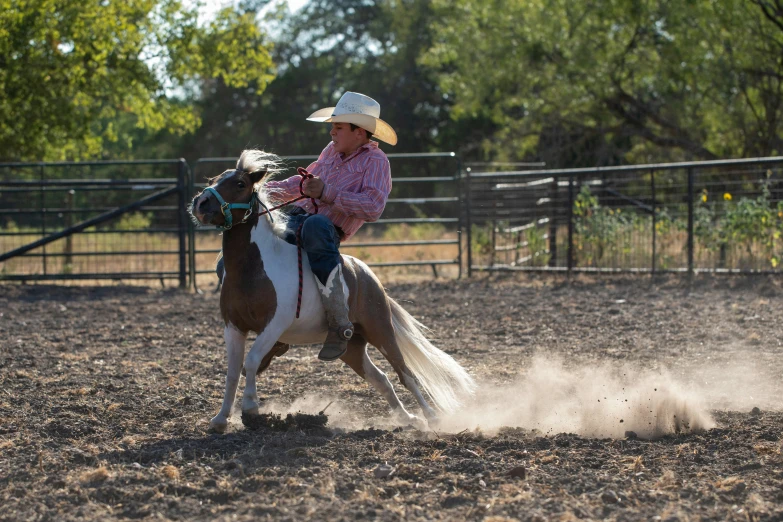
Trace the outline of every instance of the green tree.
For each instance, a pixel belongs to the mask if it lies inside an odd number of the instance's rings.
[[[783,13],[778,0],[689,0],[681,3],[656,0],[599,0],[591,2],[510,0],[435,0],[434,43],[421,59],[423,63],[438,70],[442,91],[455,97],[454,119],[488,117],[500,130],[484,139],[483,147],[493,158],[539,157],[552,166],[596,164],[630,161],[776,154],[782,150]]]
[[[191,132],[200,126],[200,116],[193,104],[205,80],[212,79],[237,87],[252,85],[256,94],[261,93],[273,77],[267,39],[256,23],[254,9],[238,10],[224,9],[208,24],[198,24],[198,5],[188,6],[177,0],[106,0],[85,2],[81,0],[0,0],[0,158],[8,160],[79,159],[99,156],[114,144],[114,151],[129,151],[140,132],[153,133],[165,129],[176,134]]]
[[[419,56],[432,45],[431,30],[434,14],[429,0],[312,0],[294,14],[282,9],[264,23],[279,25],[274,43],[273,58],[278,67],[276,77],[260,99],[251,88],[234,88],[217,81],[205,86],[203,101],[203,126],[181,141],[186,158],[206,155],[234,157],[243,146],[257,146],[282,154],[318,154],[328,139],[327,126],[320,127],[304,120],[310,112],[325,106],[334,105],[345,90],[361,91],[378,100],[382,107],[382,117],[391,123],[400,138],[396,147],[382,146],[389,152],[411,152],[455,149],[464,142],[473,143],[489,132],[486,126],[465,120],[451,121],[448,115],[451,101],[439,87],[434,71],[419,63]]]

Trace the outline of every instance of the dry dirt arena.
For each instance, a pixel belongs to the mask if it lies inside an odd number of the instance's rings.
[[[319,363],[315,346],[294,347],[259,378],[259,392],[266,412],[326,412],[326,429],[300,423],[246,430],[236,414],[226,435],[207,434],[208,419],[217,412],[222,398],[225,367],[217,295],[133,286],[76,287],[0,284],[0,516],[1,520],[487,520],[783,520],[783,281],[781,277],[723,278],[576,277],[480,276],[471,279],[388,283],[388,292],[431,329],[437,344],[470,370],[480,384],[477,398],[462,412],[427,432],[390,424],[384,400],[341,363]],[[401,399],[413,409],[412,396],[395,383]]]

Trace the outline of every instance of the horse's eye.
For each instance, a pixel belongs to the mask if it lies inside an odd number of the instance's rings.
[[[240,181],[237,182],[237,187],[241,189],[244,189],[246,186],[244,182]]]

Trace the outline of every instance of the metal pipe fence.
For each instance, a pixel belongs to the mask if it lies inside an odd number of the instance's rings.
[[[187,164],[182,160],[152,160],[148,161],[123,161],[36,163],[0,163],[0,280],[82,280],[175,279],[183,288],[187,283],[187,222],[183,197],[189,182]]]
[[[783,256],[783,157],[578,169],[467,173],[465,181],[470,195],[466,203],[468,232],[478,261],[469,260],[468,275],[474,270],[540,270],[602,272],[653,272],[782,273]]]
[[[503,165],[481,165],[486,171],[463,170],[455,153],[426,154],[389,154],[393,175],[393,190],[381,220],[368,224],[341,249],[360,258],[373,267],[430,267],[437,276],[439,267],[453,265],[459,278],[465,265],[470,276],[474,270],[520,270],[606,272],[658,272],[783,273],[783,157],[580,169],[496,171]],[[186,202],[205,184],[196,182],[234,164],[235,158],[207,158],[196,161],[194,176],[184,160],[132,161],[71,163],[0,163],[0,280],[171,279],[198,289],[196,275],[212,273],[221,241],[216,230],[196,228],[186,213]],[[288,156],[286,162],[311,162],[317,156]]]
[[[388,154],[393,176],[393,188],[386,207],[380,219],[365,224],[356,236],[341,246],[341,252],[359,257],[371,267],[403,267],[428,266],[437,276],[439,267],[451,265],[456,267],[460,278],[463,263],[461,243],[462,215],[460,211],[462,198],[460,181],[461,163],[455,152],[432,153]],[[198,288],[195,275],[214,273],[215,260],[220,249],[219,232],[208,228],[191,227],[190,273],[194,275],[194,288]],[[227,168],[233,168],[237,158],[201,158],[194,164],[189,195],[193,196],[207,185],[197,180],[212,177]],[[317,155],[283,156],[283,161],[306,165],[318,159]]]

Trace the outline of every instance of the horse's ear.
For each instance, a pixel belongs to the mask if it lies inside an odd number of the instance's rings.
[[[250,173],[249,176],[253,183],[254,184],[258,183],[267,173],[267,169],[261,169],[263,170],[258,170]]]

